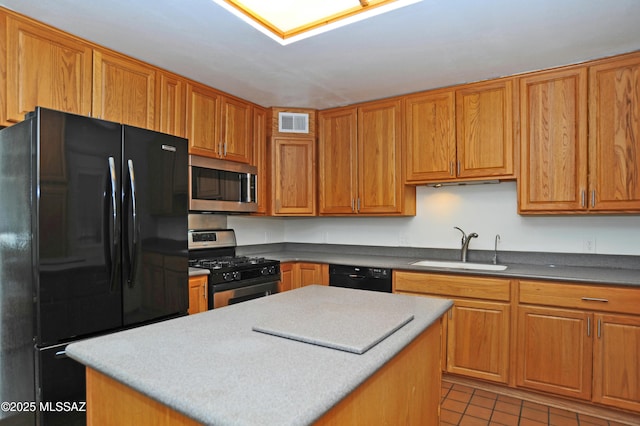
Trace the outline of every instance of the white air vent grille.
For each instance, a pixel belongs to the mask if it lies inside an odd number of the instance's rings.
[[[309,133],[309,113],[301,113],[279,112],[279,132],[288,133]]]

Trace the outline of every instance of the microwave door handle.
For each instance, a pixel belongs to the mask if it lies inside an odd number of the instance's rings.
[[[251,190],[251,175],[252,174],[248,173],[246,175],[246,188],[247,194],[246,201],[250,203],[251,201],[252,203]]]

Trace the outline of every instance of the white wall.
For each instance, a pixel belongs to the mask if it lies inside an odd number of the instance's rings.
[[[498,184],[459,186],[439,188],[417,187],[417,213],[415,217],[401,218],[333,217],[298,218],[263,218],[240,216],[228,216],[228,226],[236,230],[239,245],[287,242],[374,245],[383,246],[401,246],[439,248],[459,248],[461,234],[452,228],[457,225],[468,233],[477,232],[480,237],[471,241],[470,248],[492,250],[496,233],[501,235],[500,250],[515,251],[528,251],[640,255],[640,215],[547,216],[537,217],[517,215],[516,182],[507,182]]]

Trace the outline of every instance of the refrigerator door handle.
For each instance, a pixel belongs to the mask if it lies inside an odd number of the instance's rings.
[[[134,166],[133,161],[129,158],[128,164],[131,194],[132,218],[133,235],[132,236],[131,267],[129,274],[128,284],[130,288],[133,288],[135,284],[135,275],[137,267],[138,258],[138,254],[139,224],[137,218],[136,189]]]
[[[117,205],[118,190],[115,160],[113,157],[108,157],[111,195],[111,203],[112,237],[108,253],[109,257],[107,261],[110,271],[110,290],[114,292],[117,280],[117,268],[114,264],[114,259],[117,259],[118,255],[119,234],[120,234]]]

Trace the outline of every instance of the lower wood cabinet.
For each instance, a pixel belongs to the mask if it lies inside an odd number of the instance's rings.
[[[582,399],[617,408],[640,412],[640,364],[638,360],[640,348],[640,292],[637,288],[528,281],[519,281],[518,338],[516,350],[516,386]]]
[[[208,277],[207,275],[201,275],[197,276],[189,277],[189,303],[188,314],[193,314],[206,311],[208,308],[208,293],[207,289]]]
[[[631,316],[600,314],[594,314],[596,328],[593,361],[593,391],[592,400],[597,403],[640,412],[640,316]]]
[[[446,356],[445,371],[500,383],[507,383],[509,378],[509,361],[511,320],[510,309],[510,280],[506,279],[487,277],[449,275],[402,271],[393,271],[393,285],[394,293],[412,294],[434,297],[443,297],[453,299],[454,305],[447,316],[446,327],[446,334],[443,340],[443,352]]]
[[[282,292],[302,287],[308,285],[315,284],[328,285],[329,281],[328,264],[300,262],[285,262],[280,264],[281,276],[281,280],[279,286],[279,292]]]
[[[590,322],[590,314],[553,308],[521,306],[518,310],[517,377],[516,382],[517,386],[588,400],[591,395],[592,340],[588,333]]]

